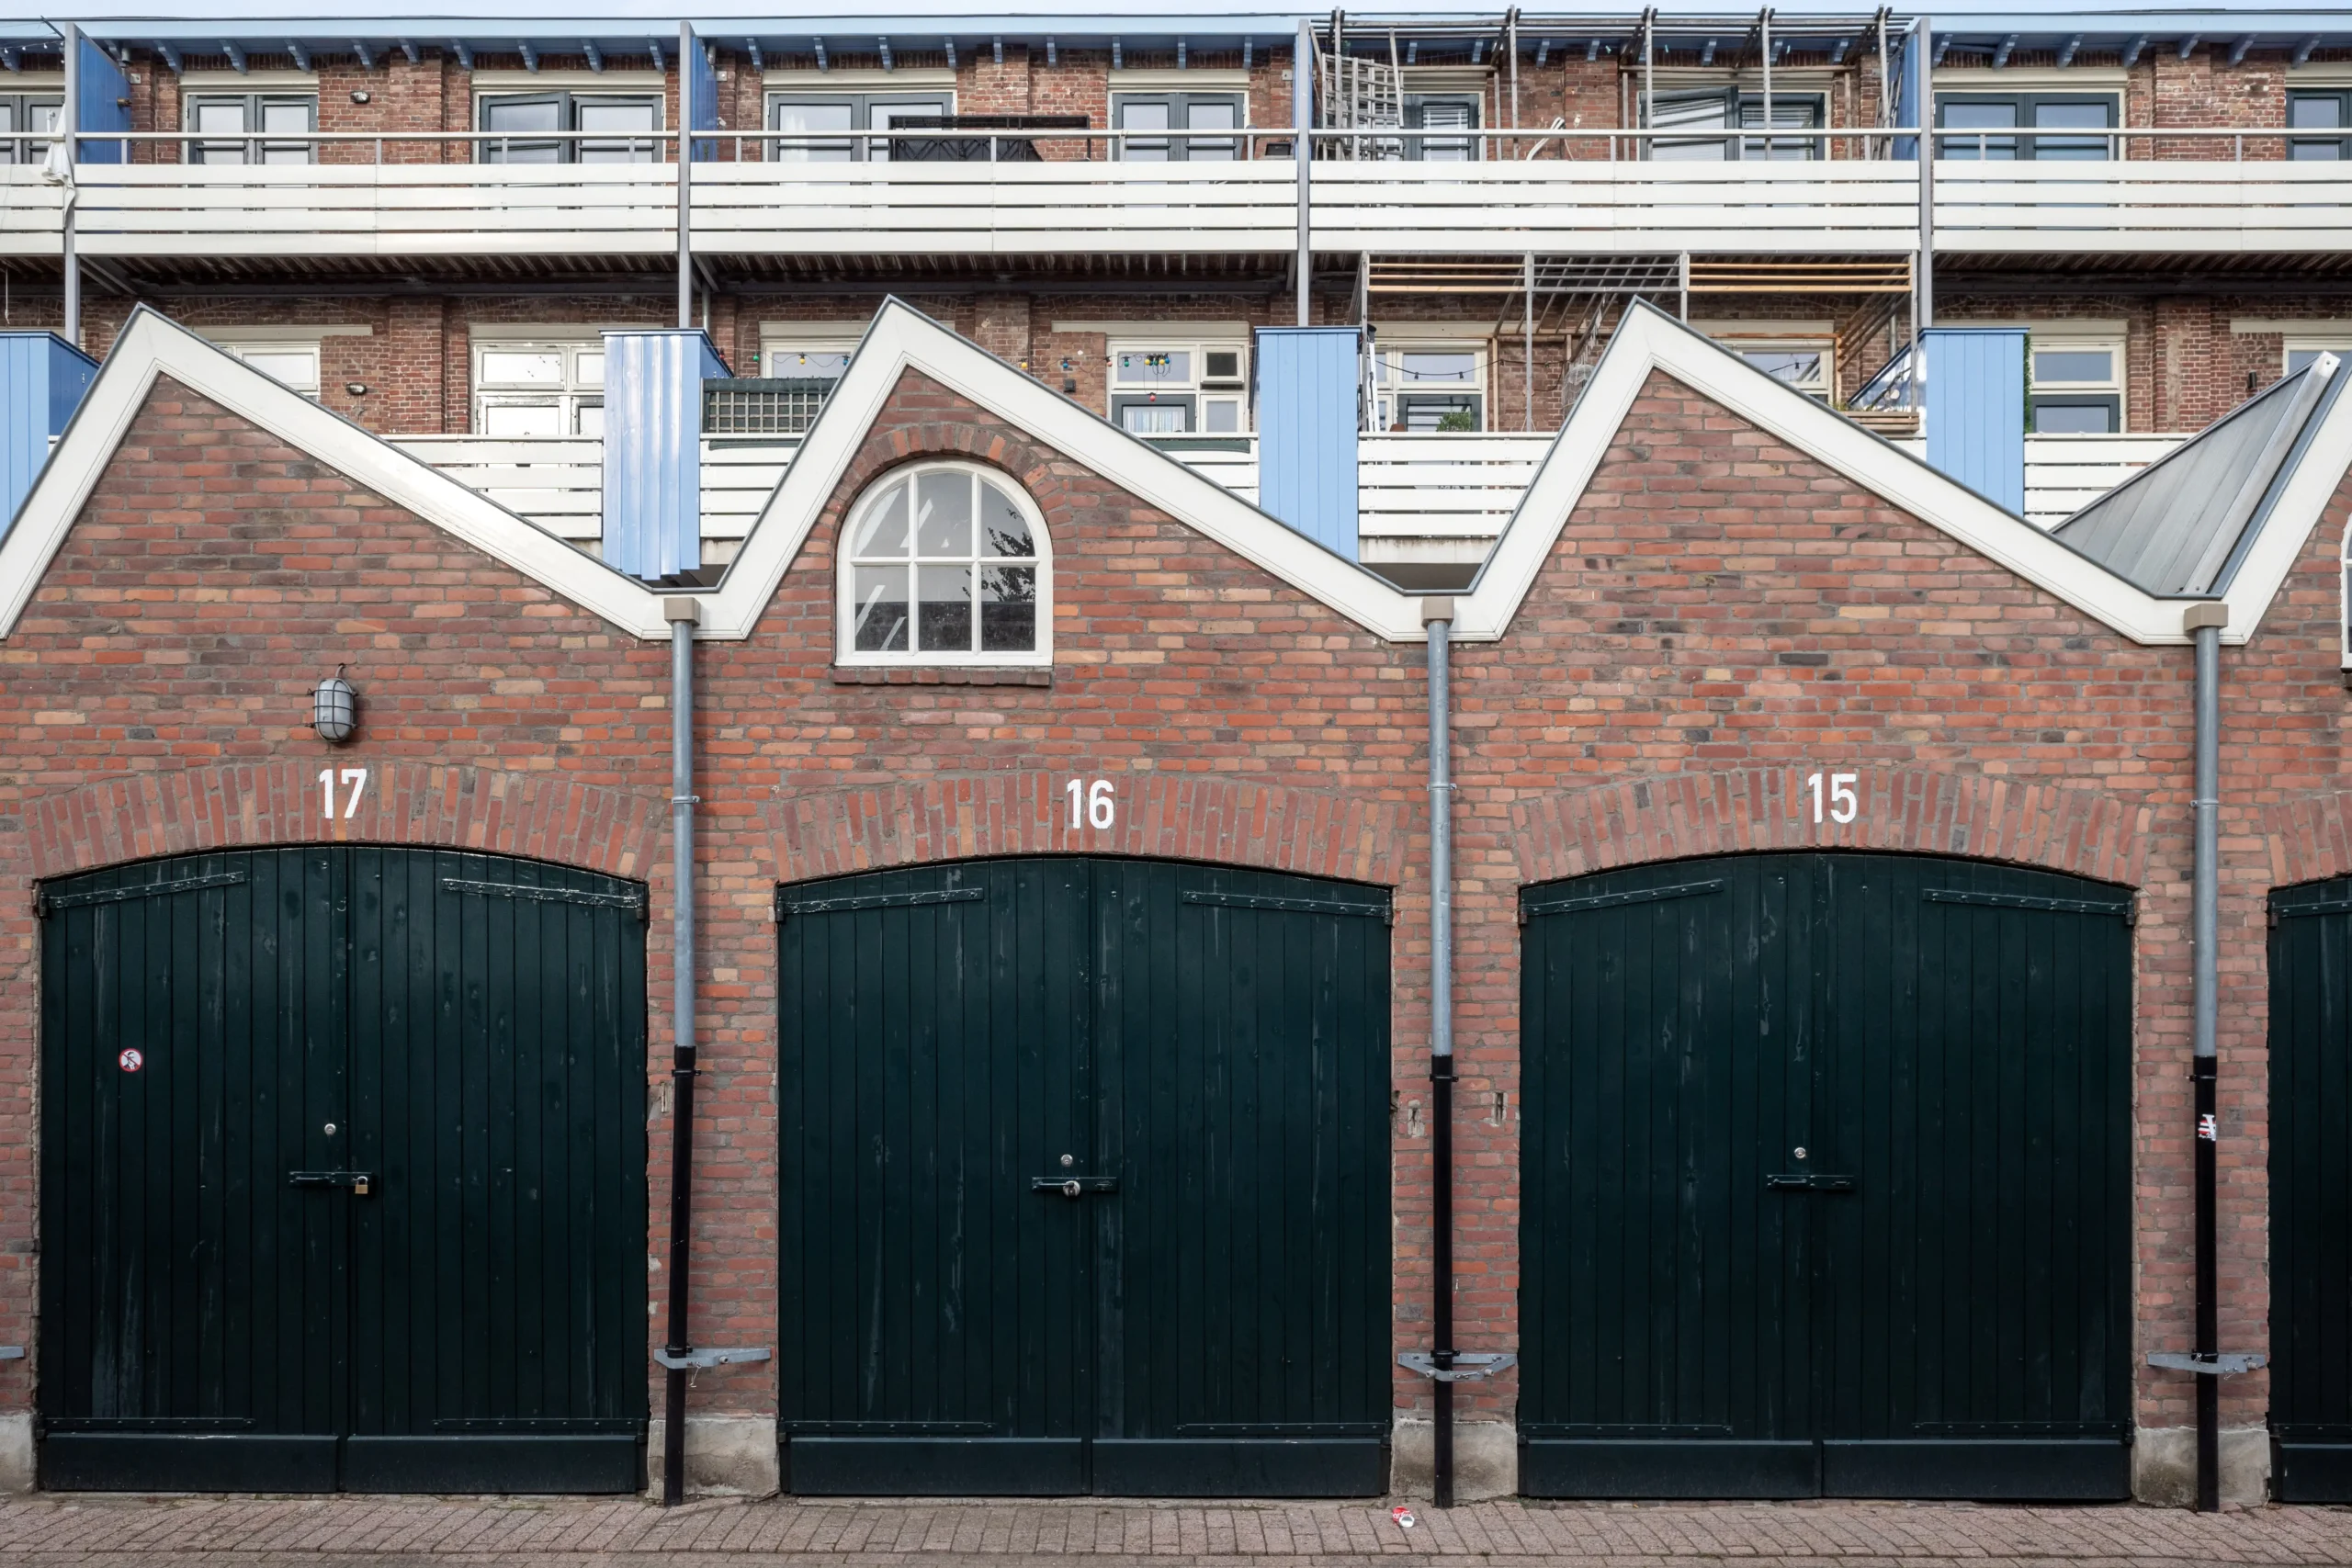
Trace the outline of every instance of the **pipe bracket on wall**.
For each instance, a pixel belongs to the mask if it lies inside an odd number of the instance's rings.
[[[670,1370],[700,1370],[729,1364],[764,1362],[770,1359],[771,1351],[763,1348],[689,1348],[676,1355],[663,1348],[655,1348],[653,1355],[658,1363]]]
[[[1429,1352],[1408,1351],[1397,1354],[1398,1364],[1410,1371],[1438,1382],[1450,1382],[1481,1380],[1515,1365],[1518,1357],[1512,1353],[1457,1352],[1450,1356],[1451,1366],[1437,1366],[1435,1356]]]
[[[2256,1352],[2232,1353],[2218,1352],[2209,1357],[2194,1352],[2151,1352],[2147,1358],[2148,1365],[2160,1369],[2211,1376],[2233,1375],[2259,1370],[2268,1362],[2267,1354]]]

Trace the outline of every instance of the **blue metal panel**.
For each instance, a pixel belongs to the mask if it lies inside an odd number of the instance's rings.
[[[688,51],[691,73],[691,101],[693,112],[688,130],[717,130],[720,128],[718,83],[708,51],[697,40]],[[712,161],[718,157],[718,143],[714,141],[696,140],[694,144],[693,158],[696,161]]]
[[[1358,560],[1359,335],[1354,328],[1259,329],[1255,370],[1261,509],[1351,561]]]
[[[49,457],[51,438],[62,433],[96,374],[96,364],[54,334],[43,332],[0,333],[0,537],[5,536]]]
[[[2026,333],[2021,329],[1930,329],[1923,334],[1926,362],[1925,415],[1928,457],[1929,464],[2013,513],[2023,513]]]
[[[86,37],[81,42],[75,128],[82,132],[130,131],[131,128],[128,105],[130,95],[130,84],[112,58]],[[115,164],[124,163],[126,142],[80,141],[74,155],[78,163]]]
[[[728,373],[707,335],[697,330],[605,332],[603,558],[618,571],[651,581],[699,569],[699,464],[702,382]]]

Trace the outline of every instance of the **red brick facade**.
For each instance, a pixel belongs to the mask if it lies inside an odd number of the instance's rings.
[[[1505,637],[1456,650],[1459,940],[1458,1321],[1464,1349],[1517,1344],[1518,890],[1526,884],[1634,862],[1747,849],[1838,845],[1986,856],[2136,887],[2136,1352],[2188,1340],[2188,652],[2136,646],[1667,378],[1653,376]],[[714,1343],[766,1344],[775,1325],[775,933],[766,915],[777,882],[960,856],[1077,850],[1218,861],[1361,879],[1396,888],[1395,1088],[1417,1111],[1426,1093],[1428,929],[1423,649],[1387,643],[918,373],[897,389],[751,637],[699,649],[704,996],[695,1333]],[[167,380],[159,382],[0,655],[0,1340],[35,1340],[38,956],[30,884],[62,872],[208,847],[341,839],[492,848],[645,879],[657,914],[649,931],[655,1077],[668,1052],[667,649],[631,638]],[[2255,1349],[2266,1340],[2264,892],[2352,867],[2335,563],[2352,496],[2339,494],[2250,649],[2224,654],[2223,1344]],[[989,463],[1029,491],[1055,550],[1054,670],[997,683],[869,680],[834,670],[834,538],[846,508],[876,475],[934,453]],[[341,664],[364,694],[363,732],[342,760],[377,771],[356,818],[325,823],[305,790],[323,747],[305,726],[309,687]],[[1425,1119],[1399,1118],[1395,1155],[1396,1345],[1425,1341],[1430,1172]],[[1815,828],[1796,808],[1804,773],[1834,765],[1862,774],[1863,814],[1850,828]],[[760,1415],[775,1407],[760,1368],[701,1373],[695,1408]],[[1114,830],[1070,829],[1057,805],[1078,774],[1116,781],[1124,816]],[[2142,1372],[2139,1420],[2168,1427],[2189,1420],[2188,1379]],[[2226,1424],[2259,1425],[2266,1386],[2258,1375],[2224,1385]],[[1469,1419],[1510,1420],[1509,1377],[1463,1391]],[[29,1361],[0,1366],[0,1409],[28,1408]],[[654,1247],[667,1211],[666,1156],[650,1173]],[[1398,1409],[1423,1408],[1427,1384],[1398,1373]],[[669,1141],[657,1095],[651,1146]]]

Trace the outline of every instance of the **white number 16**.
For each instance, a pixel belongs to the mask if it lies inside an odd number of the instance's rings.
[[[1859,774],[1851,773],[1828,773],[1828,819],[1840,824],[1852,822],[1859,814],[1859,797],[1853,786],[1859,780]],[[1815,772],[1806,782],[1813,794],[1813,821],[1818,825],[1824,821],[1824,774]]]
[[[1114,824],[1115,804],[1113,783],[1106,779],[1094,780],[1091,785],[1083,785],[1080,780],[1072,779],[1067,784],[1070,811],[1069,827],[1074,829],[1081,827],[1081,801],[1085,824],[1098,829],[1109,829]]]

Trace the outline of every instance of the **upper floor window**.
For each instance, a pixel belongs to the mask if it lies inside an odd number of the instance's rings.
[[[2036,333],[2029,338],[2030,423],[2034,434],[2118,434],[2123,430],[2123,345],[2120,341]]]
[[[2013,93],[1938,93],[1937,123],[1951,134],[1939,139],[1937,156],[1947,159],[2006,161],[2100,160],[2117,156],[2104,132],[2117,126],[2118,98],[2105,94]]]
[[[299,139],[317,130],[317,100],[314,95],[269,93],[243,94],[189,94],[184,104],[184,129],[200,139],[188,143],[187,157],[191,163],[222,164],[298,164],[314,162],[315,143]]]
[[[798,92],[770,95],[767,103],[769,129],[778,134],[766,152],[771,161],[796,162],[888,161],[895,156],[910,160],[922,155],[910,143],[896,144],[887,136],[855,136],[852,132],[888,132],[907,119],[944,116],[953,113],[953,95],[943,91],[894,94],[850,92]]]
[[[321,346],[319,341],[215,339],[214,345],[314,400],[319,396],[321,382]]]
[[[2293,130],[2336,132],[2332,135],[2309,135],[2290,139],[2288,152],[2290,159],[2342,161],[2352,157],[2352,89],[2298,89],[2289,92],[2287,106],[2287,126]]]
[[[604,346],[601,335],[593,339],[492,340],[475,344],[473,353],[475,400],[474,429],[478,434],[522,439],[576,435],[599,437],[604,432]]]
[[[478,129],[492,136],[479,145],[481,162],[503,164],[649,164],[665,161],[664,149],[656,133],[662,130],[662,100],[657,94],[602,94],[553,92],[482,95],[477,100]]]
[[[1380,346],[1374,355],[1375,429],[1410,433],[1478,432],[1484,429],[1484,375],[1487,353],[1482,345],[1464,344]]]
[[[1204,343],[1170,339],[1109,344],[1111,417],[1122,429],[1137,435],[1241,434],[1245,425],[1247,350],[1238,343]]]
[[[1747,342],[1731,344],[1747,363],[1816,400],[1830,400],[1834,366],[1833,345],[1819,342],[1793,342],[1769,344]]]
[[[1244,120],[1243,97],[1238,93],[1153,92],[1116,94],[1112,101],[1114,129],[1127,133],[1119,149],[1118,157],[1136,162],[1193,161],[1234,161],[1244,155],[1239,137],[1198,133],[1238,130]]]
[[[2352,357],[2352,333],[2337,332],[2288,335],[2283,341],[2284,374],[2291,375],[2306,367],[2323,354],[2334,355],[2339,358]]]
[[[1409,160],[1442,162],[1475,161],[1479,155],[1479,141],[1476,136],[1442,134],[1445,132],[1468,132],[1479,130],[1481,104],[1477,95],[1469,93],[1406,94],[1401,113],[1406,129],[1424,134],[1407,136],[1403,145],[1404,156]]]
[[[56,131],[62,97],[27,94],[0,94],[0,165],[40,164],[46,157],[50,146],[45,137]]]
[[[1818,93],[1774,93],[1770,104],[1770,126],[1765,124],[1765,99],[1758,89],[1726,87],[1658,94],[1649,106],[1647,128],[1659,132],[1811,131],[1823,126],[1824,99]],[[1801,161],[1821,157],[1820,140],[1810,136],[1694,134],[1657,137],[1649,143],[1648,157],[1669,161],[1772,160]]]
[[[1000,474],[966,463],[939,463],[894,473],[870,490],[851,512],[841,582],[839,656],[843,662],[965,665],[1045,663],[1050,660],[1050,554],[1043,520],[1026,495]]]

